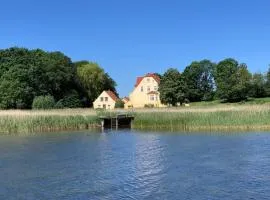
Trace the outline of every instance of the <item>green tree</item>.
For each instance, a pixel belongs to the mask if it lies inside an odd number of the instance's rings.
[[[266,92],[266,80],[264,75],[260,73],[256,73],[252,75],[251,82],[250,92],[250,96],[253,97],[257,98],[264,97],[267,95]]]
[[[79,82],[83,89],[86,91],[89,102],[93,102],[100,94],[103,90],[110,90],[116,93],[116,88],[115,90],[116,85],[115,81],[106,73],[104,71],[97,63],[89,62],[85,61],[82,61],[75,63],[77,67],[77,74]]]
[[[33,100],[35,96],[50,95],[57,99],[61,99],[67,91],[71,89],[76,85],[74,80],[76,75],[74,66],[70,59],[60,52],[46,52],[39,49],[34,50],[30,50],[23,48],[12,48],[8,49],[0,50],[0,108],[4,109],[15,108],[31,108]]]
[[[181,104],[185,101],[186,95],[186,88],[183,77],[181,76],[180,72],[176,69],[170,68],[165,72],[160,81],[159,89],[160,95],[160,99],[163,104],[169,104],[173,106],[176,106],[178,102],[179,103]]]
[[[265,88],[266,92],[266,96],[270,97],[270,68],[269,66],[268,72],[266,74],[266,83]]]
[[[28,83],[28,75],[27,70],[23,68],[25,66],[19,65],[14,65],[14,66],[10,68],[10,70],[3,74],[0,79],[0,106],[2,109],[19,108],[24,108],[29,106],[30,105],[31,106],[34,96],[34,90]]]
[[[230,58],[222,61],[217,64],[215,75],[215,80],[217,88],[217,95],[223,100],[230,102],[237,102],[242,100],[246,100],[248,96],[248,92],[250,87],[250,80],[251,76],[245,64],[240,64],[235,60]]]
[[[187,66],[184,71],[182,75],[184,76],[184,79],[187,86],[187,98],[191,101],[193,101],[212,100],[214,95],[214,78],[213,74],[215,66],[215,64],[208,60],[203,60],[199,62],[192,62],[191,65]]]

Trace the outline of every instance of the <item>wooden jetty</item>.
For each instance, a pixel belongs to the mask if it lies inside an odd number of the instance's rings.
[[[101,121],[101,126],[102,128],[111,129],[127,128],[131,128],[132,121],[134,120],[134,116],[133,116],[129,114],[117,114],[113,116],[102,116],[100,117]]]

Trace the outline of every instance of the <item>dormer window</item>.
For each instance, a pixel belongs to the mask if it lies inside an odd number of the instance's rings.
[[[108,101],[108,97],[105,97],[105,101],[107,102]]]
[[[100,97],[100,101],[103,102],[103,97]]]

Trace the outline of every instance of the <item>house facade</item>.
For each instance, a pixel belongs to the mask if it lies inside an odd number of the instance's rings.
[[[129,97],[129,101],[125,103],[125,108],[142,108],[147,106],[152,107],[164,107],[164,106],[160,101],[160,96],[158,90],[160,79],[157,75],[150,73],[149,73],[142,77],[137,77],[136,83],[134,88],[132,92],[130,93]]]
[[[110,91],[103,91],[99,96],[93,103],[94,110],[95,109],[99,109],[97,108],[104,109],[113,109],[115,108],[115,104],[118,99],[118,98],[114,92]]]

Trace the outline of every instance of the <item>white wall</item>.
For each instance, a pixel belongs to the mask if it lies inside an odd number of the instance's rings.
[[[103,91],[100,95],[93,103],[94,110],[95,109],[99,108],[114,109],[115,107],[115,101],[108,95],[106,91]]]

